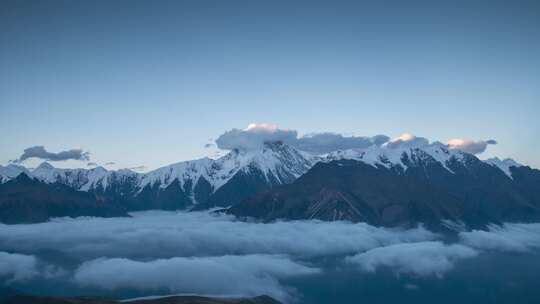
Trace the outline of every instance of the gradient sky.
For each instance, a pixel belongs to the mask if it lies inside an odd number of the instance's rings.
[[[443,141],[453,138],[496,139],[499,143],[480,156],[512,157],[526,164],[540,168],[540,1],[328,1],[324,2],[260,1],[4,1],[0,2],[0,164],[17,158],[27,146],[42,145],[54,152],[78,147],[91,152],[92,160],[101,163],[112,161],[123,167],[144,165],[150,168],[207,155],[209,151],[202,146],[230,128],[243,128],[253,122],[269,122],[304,133],[327,131],[360,135],[386,134],[392,137],[405,132]]]

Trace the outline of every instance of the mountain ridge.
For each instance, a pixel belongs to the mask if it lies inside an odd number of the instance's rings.
[[[397,214],[400,207],[412,212],[414,208],[425,211],[435,208],[438,219],[451,220],[462,220],[467,212],[480,212],[472,207],[460,206],[488,206],[487,200],[498,202],[504,199],[514,202],[519,206],[526,205],[528,201],[537,201],[540,195],[537,190],[539,183],[538,170],[521,165],[512,160],[491,159],[482,161],[472,154],[452,149],[442,143],[406,142],[399,145],[391,142],[362,149],[339,150],[322,155],[312,155],[278,141],[265,143],[260,148],[248,150],[234,149],[224,156],[215,160],[206,158],[176,163],[143,174],[128,170],[109,171],[101,167],[89,169],[58,169],[47,163],[42,164],[32,171],[20,166],[0,167],[0,180],[5,183],[23,172],[47,184],[62,184],[75,190],[90,193],[98,200],[111,202],[114,206],[130,211],[155,209],[174,210],[201,210],[217,207],[232,207],[231,212],[241,216],[256,216],[266,220],[280,218],[316,218],[328,220],[346,219],[355,221],[368,219],[373,224],[394,224],[389,215],[384,215],[371,204],[373,199],[400,202],[390,213]],[[317,182],[319,204],[309,204],[302,217],[276,213],[263,215],[253,211],[247,212],[246,200],[259,201],[255,208],[264,209],[264,205],[277,198],[262,195],[274,189],[278,192],[287,185],[298,185],[299,181],[306,181],[306,175],[331,165],[335,167],[355,165],[363,170],[357,177],[376,176],[373,180],[365,180],[374,188],[385,188],[387,183],[400,185],[386,191],[397,191],[405,186],[423,190],[424,194],[410,192],[408,198],[419,206],[406,206],[397,193],[371,193],[370,200],[355,191],[365,186],[342,180],[349,188],[337,187],[331,180],[334,171]],[[444,204],[437,206],[426,201],[426,197],[438,197]],[[314,187],[305,183],[300,186],[304,192]],[[457,205],[463,214],[458,214],[450,210]],[[492,215],[485,217],[497,220],[505,217]],[[523,212],[519,210],[517,218],[524,218]],[[239,212],[239,203],[245,210]],[[478,189],[470,189],[474,184]]]

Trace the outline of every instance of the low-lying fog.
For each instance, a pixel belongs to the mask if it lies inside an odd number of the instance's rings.
[[[242,222],[224,214],[151,211],[132,214],[133,218],[94,218],[56,219],[46,223],[27,225],[0,225],[0,283],[5,287],[38,294],[104,296],[123,298],[164,294],[190,294],[248,296],[266,294],[287,303],[358,303],[363,300],[373,304],[397,300],[418,303],[433,301],[433,296],[442,296],[440,304],[475,299],[489,301],[507,298],[516,303],[540,301],[540,293],[537,286],[540,281],[540,224],[507,224],[484,231],[460,232],[456,237],[448,238],[420,227],[408,230],[379,228],[360,223],[307,221],[279,222],[268,224]]]

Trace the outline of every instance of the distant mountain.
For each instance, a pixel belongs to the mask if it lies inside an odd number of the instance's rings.
[[[268,142],[258,149],[230,151],[227,155],[214,160],[207,158],[177,163],[143,174],[127,170],[109,171],[101,167],[90,169],[58,169],[45,162],[31,172],[24,167],[11,165],[0,168],[0,181],[6,184],[20,174],[28,175],[48,185],[61,185],[87,194],[98,202],[108,202],[107,206],[130,211],[154,209],[175,210],[195,210],[233,206],[229,212],[241,216],[251,216],[266,220],[281,218],[365,221],[372,224],[389,226],[422,222],[438,223],[442,220],[462,221],[470,225],[480,225],[487,222],[537,220],[540,203],[540,171],[522,165],[510,159],[502,160],[496,158],[482,161],[471,154],[449,149],[446,145],[439,143],[410,142],[399,145],[388,143],[363,149],[337,151],[324,155],[312,155],[298,150],[281,142]],[[34,202],[39,203],[39,196],[34,196]],[[21,202],[22,192],[17,199]]]
[[[326,156],[326,162],[320,162],[293,183],[258,194],[230,208],[228,212],[243,217],[248,216],[268,221],[278,219],[308,219],[361,221],[383,226],[414,225],[420,222],[435,226],[444,221],[452,221],[466,224],[473,227],[505,221],[540,221],[540,171],[506,161],[482,161],[471,154],[447,149],[445,145],[436,143],[427,146],[393,148],[385,146],[359,150],[337,151]]]
[[[114,201],[118,205],[130,210],[163,209],[167,210],[188,209],[204,209],[216,206],[228,206],[234,204],[251,195],[278,185],[290,183],[307,171],[315,161],[315,157],[279,142],[271,142],[256,150],[235,150],[216,160],[206,158],[169,165],[145,174],[138,173],[128,170],[109,171],[101,167],[90,169],[65,169],[55,168],[46,162],[31,171],[23,167],[12,165],[0,168],[0,182],[6,182],[23,173],[49,184],[63,184],[73,189],[90,193],[100,200]]]
[[[48,184],[30,177],[25,173],[21,173],[16,177],[0,185],[0,222],[11,224],[20,223],[32,223],[45,221],[52,217],[59,217],[96,216],[105,217],[128,216],[123,208],[115,205],[108,201],[95,199],[95,196],[89,193],[75,190],[70,187],[60,183]]]

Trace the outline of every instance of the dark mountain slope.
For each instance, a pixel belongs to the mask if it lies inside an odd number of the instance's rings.
[[[498,168],[483,162],[471,154],[463,154],[461,159],[451,158],[447,165],[452,172],[448,171],[438,162],[433,161],[413,162],[408,164],[408,168],[403,174],[417,179],[441,191],[449,194],[459,199],[463,204],[464,221],[472,224],[477,223],[508,221],[532,221],[538,218],[538,204],[527,195],[526,189],[540,188],[540,183],[527,185],[512,179]],[[427,155],[425,159],[430,159]]]
[[[63,184],[47,184],[31,178],[22,172],[18,177],[0,185],[0,222],[11,224],[18,223],[33,223],[45,221],[52,217],[61,217],[68,216],[72,217],[83,216],[98,216],[103,217],[128,216],[124,209],[116,206],[107,201],[96,199],[94,195],[86,192],[77,191]]]
[[[397,174],[394,170],[383,167],[374,167],[361,162],[350,160],[343,160],[327,163],[319,163],[291,185],[279,187],[274,191],[268,191],[231,208],[230,212],[239,216],[251,216],[267,220],[271,220],[279,218],[296,219],[310,219],[364,221],[374,225],[390,226],[435,221],[442,218],[459,219],[464,215],[460,213],[463,207],[458,199],[410,176]]]
[[[513,181],[515,182],[516,186],[527,199],[540,208],[540,170],[525,166],[519,167],[512,167],[510,168],[512,175]]]
[[[341,160],[328,163],[319,163],[292,184],[279,187],[250,198],[231,208],[228,212],[236,215],[253,217],[268,221],[281,218],[288,219],[307,219],[363,221],[374,225],[391,226],[401,225],[410,226],[421,222],[431,226],[438,226],[442,220],[462,221],[473,227],[484,225],[491,222],[540,220],[540,208],[517,187],[515,182],[499,170],[472,157],[462,162],[450,163],[451,173],[438,162],[425,156],[419,155],[404,160],[408,167],[406,171],[398,166],[388,168],[383,166],[372,166],[359,161]]]

